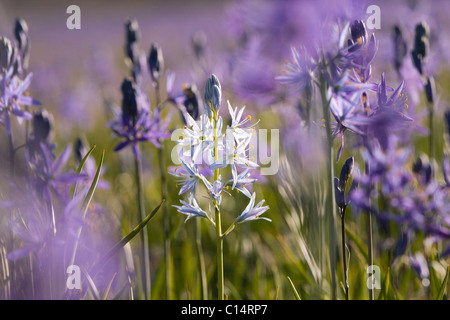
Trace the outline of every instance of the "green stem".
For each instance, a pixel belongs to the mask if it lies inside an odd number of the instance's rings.
[[[372,219],[372,215],[370,211],[368,211],[366,217],[367,215],[367,224],[368,244],[368,265],[371,266],[373,265],[373,236]],[[372,288],[369,288],[369,300],[374,300],[374,289],[372,285]],[[370,166],[368,162],[365,162],[365,167],[366,175],[370,175]],[[370,199],[367,200],[370,202]],[[369,186],[372,187],[374,186]]]
[[[218,300],[224,300],[224,280],[223,257],[223,238],[221,224],[221,215],[218,204],[216,200],[214,200],[215,210],[216,235],[217,249],[217,266],[218,288]],[[216,162],[219,158],[218,151],[218,137],[217,126],[218,114],[214,111],[214,144],[214,158]],[[217,181],[219,178],[219,169],[214,170],[214,181]],[[211,105],[211,109],[214,110],[212,107]]]
[[[163,212],[164,243],[165,274],[166,292],[166,299],[171,301],[172,297],[172,283],[171,260],[171,243],[169,234],[170,228],[170,218],[168,212],[168,207],[164,205]],[[166,200],[167,190],[167,186],[164,154],[163,141],[160,140],[161,146],[158,150],[159,162],[160,170],[161,192],[162,198]],[[155,87],[156,105],[160,112],[162,108],[163,104],[161,104],[160,89],[159,82],[154,82]]]
[[[148,237],[147,226],[145,226],[141,235],[142,239],[142,248],[143,266],[143,270],[142,274],[144,286],[144,297],[146,300],[151,298],[151,287],[150,268],[149,245]],[[143,221],[146,217],[144,205],[143,185],[142,176],[142,168],[141,161],[139,156],[135,155],[135,176],[137,188],[137,196],[138,208],[140,215],[140,220]]]
[[[201,293],[201,299],[203,300],[207,300],[208,298],[207,285],[207,281],[205,264],[201,238],[201,220],[199,219],[195,219],[196,221],[195,229],[196,235],[196,242],[197,258],[200,270]]]
[[[343,262],[344,280],[344,284],[346,300],[349,300],[349,293],[348,274],[348,270],[346,252],[346,243],[345,222],[345,216],[346,206],[342,207],[344,208],[340,208],[341,218],[341,228],[342,244]]]
[[[336,239],[335,221],[336,209],[334,203],[335,203],[334,180],[334,160],[333,139],[331,130],[330,119],[329,101],[327,98],[327,88],[326,81],[322,76],[320,83],[320,87],[324,119],[328,146],[327,163],[328,194],[326,206],[329,217],[329,240],[330,270],[331,278],[332,300],[336,299]]]
[[[171,248],[171,243],[169,234],[170,228],[170,222],[168,213],[167,206],[164,206],[163,211],[164,242],[165,273],[166,291],[166,299],[171,301],[172,297],[172,288],[171,265],[171,254],[170,256]],[[164,151],[161,144],[161,149],[158,149],[160,170],[161,190],[162,198],[166,200],[167,190],[167,185],[165,173],[166,172],[164,164]]]

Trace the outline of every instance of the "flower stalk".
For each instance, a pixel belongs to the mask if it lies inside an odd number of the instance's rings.
[[[141,235],[142,246],[143,268],[144,269],[142,273],[143,278],[144,290],[144,299],[150,299],[151,295],[151,274],[150,265],[149,246],[147,226],[145,226]],[[139,155],[135,155],[134,159],[135,169],[135,181],[137,188],[137,198],[138,208],[140,216],[140,220],[143,221],[146,216],[144,202],[143,188],[142,167],[141,161]]]
[[[324,121],[327,139],[327,165],[328,195],[326,205],[329,218],[329,240],[330,270],[331,276],[332,298],[334,301],[336,298],[336,255],[335,251],[336,245],[335,222],[336,209],[334,204],[335,200],[334,186],[334,157],[333,138],[331,129],[329,105],[331,103],[327,97],[327,84],[325,79],[322,74],[320,81],[320,89],[322,102]]]

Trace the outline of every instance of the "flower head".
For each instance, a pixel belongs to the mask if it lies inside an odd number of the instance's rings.
[[[167,138],[171,135],[167,130],[170,120],[170,115],[165,121],[161,117],[160,111],[157,107],[154,111],[152,119],[147,97],[141,91],[130,79],[124,79],[122,86],[122,108],[121,113],[117,115],[117,118],[114,122],[110,123],[110,127],[115,134],[123,139],[113,150],[118,151],[129,145],[131,145],[136,156],[140,155],[137,146],[138,142],[151,141],[156,147],[160,147],[160,140]]]
[[[268,221],[272,221],[269,218],[265,217],[261,217],[262,214],[270,208],[267,206],[263,206],[264,200],[261,200],[255,207],[255,199],[256,195],[257,194],[253,193],[250,199],[250,202],[241,214],[241,215],[236,218],[235,223],[236,224],[254,220],[263,219]]]
[[[198,217],[203,218],[207,217],[207,213],[199,207],[198,203],[194,197],[190,197],[189,199],[189,203],[185,201],[181,200],[180,201],[182,205],[183,206],[177,206],[173,205],[173,207],[177,208],[178,212],[182,213],[188,216],[187,217],[185,221],[185,222],[194,217]]]

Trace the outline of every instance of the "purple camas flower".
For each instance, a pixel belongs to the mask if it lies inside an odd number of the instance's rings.
[[[388,135],[402,130],[402,132],[410,126],[413,119],[406,114],[408,108],[406,95],[403,92],[403,82],[394,90],[387,87],[384,73],[382,73],[380,82],[377,87],[377,104],[370,104],[369,115],[371,121],[368,128],[369,133],[378,140],[382,146],[386,147],[387,143]],[[388,89],[394,92],[388,96]]]
[[[363,150],[364,160],[370,163],[371,169],[369,173],[358,178],[359,188],[353,191],[350,195],[351,200],[357,207],[367,210],[383,221],[393,221],[413,231],[423,231],[425,235],[439,239],[450,239],[450,200],[447,188],[442,188],[430,172],[431,168],[423,158],[415,164],[414,168],[408,169],[412,154],[412,149],[400,146],[397,139],[393,136],[389,136],[386,148],[382,148],[375,140]],[[383,206],[376,206],[377,198]],[[377,189],[372,187],[377,184],[381,186]]]
[[[23,119],[30,120],[32,117],[30,113],[22,109],[21,106],[38,105],[41,104],[27,95],[27,90],[32,80],[32,74],[28,74],[23,80],[19,78],[18,71],[18,66],[20,66],[20,62],[17,57],[17,50],[7,38],[2,37],[0,40],[0,58],[1,62],[0,85],[0,122],[4,125],[8,136],[11,132],[11,115],[16,116],[19,120]]]
[[[314,60],[310,57],[305,48],[302,48],[300,54],[295,48],[291,48],[292,52],[293,62],[286,65],[286,75],[277,76],[275,79],[282,83],[291,84],[295,86],[300,90],[311,83],[311,81],[315,80],[314,75],[314,70],[316,67]]]
[[[150,141],[158,148],[161,146],[160,141],[171,136],[167,129],[170,122],[170,116],[165,119],[161,119],[161,114],[159,108],[155,108],[152,116],[148,100],[144,93],[136,85],[132,80],[125,78],[122,84],[122,108],[120,114],[117,115],[117,119],[110,124],[110,129],[119,137],[123,139],[113,150],[118,151],[130,145],[135,155],[139,157],[139,151],[137,145],[138,142]]]

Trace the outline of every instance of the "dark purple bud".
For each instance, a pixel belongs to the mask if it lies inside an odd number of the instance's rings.
[[[158,82],[163,70],[164,62],[162,51],[161,47],[158,44],[154,43],[151,46],[151,47],[148,59],[148,65],[151,77],[156,84]]]
[[[140,31],[138,23],[136,19],[130,19],[125,23],[126,33],[126,42],[130,44],[133,43],[138,42],[140,39]]]
[[[75,157],[77,163],[80,163],[86,153],[86,150],[85,145],[83,141],[79,136],[75,141],[74,145]]]
[[[422,23],[417,24],[415,30],[414,46],[414,50],[421,59],[425,58],[428,50],[429,42],[429,34],[430,34],[428,25],[424,22],[420,22]]]
[[[206,46],[207,40],[206,34],[202,32],[197,32],[192,36],[191,41],[194,53],[197,59],[198,59],[204,55],[204,51]]]
[[[354,165],[354,159],[355,158],[351,157],[347,159],[343,166],[341,170],[340,177],[340,182],[339,187],[344,193],[346,186],[346,185],[352,173]]]
[[[340,189],[340,184],[341,184],[339,179],[335,177],[334,180],[335,196],[336,205],[340,208],[346,207],[344,190]]]
[[[133,19],[131,19],[125,23],[126,35],[126,40],[125,47],[126,55],[133,63],[138,55],[138,43],[140,39],[140,31],[139,26],[137,20]]]
[[[17,18],[15,23],[14,34],[18,44],[19,50],[23,53],[28,46],[28,26],[25,20],[21,19],[22,18]]]
[[[195,120],[199,119],[199,94],[197,89],[195,85],[189,85],[189,84],[183,86],[183,94],[184,92],[185,99],[183,103],[185,107],[187,113],[189,113],[191,117]]]
[[[361,20],[355,20],[351,25],[350,27],[352,40],[360,45],[366,42],[366,41],[368,37],[365,25],[363,21]]]
[[[436,91],[435,82],[433,77],[427,77],[427,80],[424,86],[425,87],[425,91],[428,102],[432,104],[434,100],[434,95],[435,97]]]
[[[424,184],[428,184],[431,180],[432,176],[432,166],[428,158],[425,154],[420,155],[413,164],[413,172],[417,174],[420,182]]]
[[[394,54],[394,64],[397,71],[399,70],[403,63],[403,61],[407,53],[407,44],[404,38],[403,39],[403,35],[402,31],[398,25],[394,26],[393,34]]]
[[[445,155],[443,160],[442,167],[444,179],[446,186],[450,188],[450,157],[447,155]]]
[[[0,66],[2,70],[3,71],[7,70],[12,66],[13,66],[15,59],[15,54],[14,49],[9,39],[5,37],[0,37]]]
[[[422,59],[420,58],[415,50],[413,50],[412,52],[411,50],[411,55],[413,63],[415,67],[421,75],[423,72],[422,63]]]
[[[51,117],[47,111],[45,110],[41,110],[43,111],[38,112],[33,115],[33,121],[32,119],[33,127],[33,132],[34,140],[38,141],[39,143],[42,142],[46,142],[50,135],[51,129],[52,128],[51,121]]]
[[[416,25],[415,30],[415,38],[418,39],[419,39],[423,37],[429,38],[430,34],[430,29],[427,23],[423,21]]]
[[[447,129],[448,139],[450,139],[450,110],[447,110],[445,113],[444,118],[445,116],[445,121]]]
[[[138,109],[136,97],[136,91],[134,83],[130,80],[126,78],[123,81],[121,88],[122,94],[122,111],[124,115],[133,120],[136,120],[137,118],[138,113]]]

